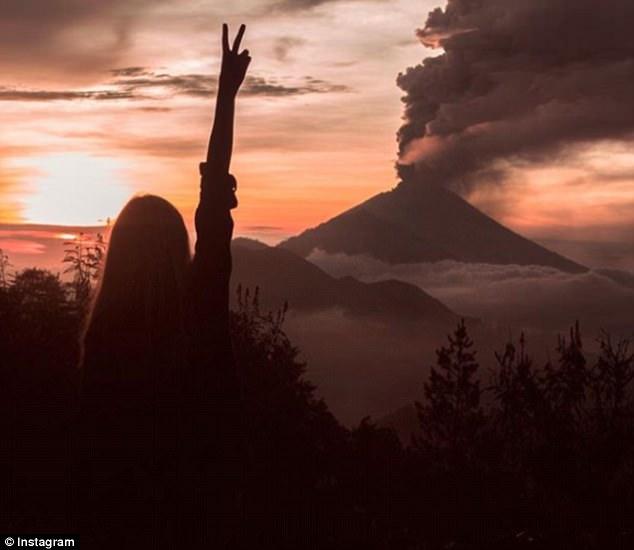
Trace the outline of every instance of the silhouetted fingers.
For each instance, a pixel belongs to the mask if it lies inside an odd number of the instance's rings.
[[[238,33],[234,41],[232,52],[237,53],[239,49],[246,27],[243,23],[239,29]]]
[[[228,24],[224,23],[222,29],[222,40],[223,52],[228,52],[229,50],[228,28]]]

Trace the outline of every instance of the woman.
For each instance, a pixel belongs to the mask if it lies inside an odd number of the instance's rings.
[[[190,544],[230,545],[238,483],[239,386],[230,346],[228,298],[231,263],[230,244],[233,226],[230,210],[236,206],[235,180],[229,173],[232,150],[235,98],[251,61],[248,51],[238,52],[245,28],[242,24],[231,49],[228,40],[228,27],[223,25],[223,55],[215,116],[206,161],[200,165],[201,183],[200,200],[195,217],[197,236],[194,258],[190,259],[187,231],[180,214],[170,203],[156,196],[134,197],[124,208],[113,227],[104,269],[83,339],[81,414],[81,542],[91,548],[175,548]]]

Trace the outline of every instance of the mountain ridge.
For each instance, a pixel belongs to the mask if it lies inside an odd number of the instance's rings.
[[[263,305],[268,308],[278,308],[287,302],[291,308],[301,311],[316,311],[337,308],[356,316],[378,316],[401,320],[429,320],[452,323],[460,317],[444,304],[415,285],[393,279],[370,283],[363,282],[349,276],[338,278],[332,276],[304,258],[284,248],[272,247],[255,240],[240,238],[232,242],[233,264],[232,284],[250,288],[260,287]]]

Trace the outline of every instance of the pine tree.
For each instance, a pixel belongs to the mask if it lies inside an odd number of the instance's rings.
[[[480,403],[481,395],[480,382],[476,377],[479,367],[473,347],[473,341],[469,336],[463,319],[449,338],[449,345],[441,347],[437,352],[437,367],[432,367],[429,379],[424,385],[425,403],[416,403],[421,432],[420,436],[415,440],[415,446],[420,450],[433,453],[450,465],[470,461],[475,453],[476,443],[484,422],[484,417]]]
[[[570,329],[569,338],[560,335],[557,349],[559,356],[557,367],[550,364],[546,365],[544,382],[549,405],[556,420],[553,425],[558,427],[570,436],[575,432],[583,431],[586,418],[586,406],[587,392],[590,373],[583,350],[583,346],[578,322]]]
[[[508,342],[503,353],[494,353],[498,366],[492,377],[491,390],[495,401],[494,416],[496,428],[502,439],[506,453],[506,460],[514,467],[520,467],[534,449],[539,439],[543,423],[548,421],[547,406],[540,377],[525,349],[525,338],[522,332],[518,348],[512,341]]]
[[[621,339],[614,342],[608,333],[603,332],[599,338],[600,352],[597,362],[593,368],[590,377],[596,412],[596,428],[605,433],[619,431],[620,426],[626,419],[627,414],[628,388],[634,377],[634,355],[629,348],[629,340]]]

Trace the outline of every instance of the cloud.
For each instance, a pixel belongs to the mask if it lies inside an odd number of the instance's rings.
[[[109,139],[105,136],[109,147],[122,151],[133,152],[138,155],[151,156],[169,158],[187,158],[201,153],[204,146],[200,139],[191,137],[175,136],[169,136],[165,137],[157,136],[148,136],[136,134],[121,134]]]
[[[179,96],[210,98],[217,89],[218,77],[199,74],[177,74],[159,73],[140,67],[130,67],[112,70],[113,79],[103,85],[103,90],[59,90],[25,89],[0,86],[0,101],[32,101],[113,100],[162,99]],[[241,90],[241,94],[248,97],[260,96],[267,97],[285,97],[305,95],[349,92],[350,88],[307,76],[293,83],[285,83],[277,79],[268,79],[264,77],[248,75]]]
[[[307,11],[322,5],[335,2],[340,0],[281,0],[274,3],[270,9],[275,12],[288,12]]]
[[[333,84],[326,81],[307,76],[302,81],[295,85],[286,85],[274,80],[270,80],[260,77],[247,77],[244,88],[241,93],[248,96],[264,95],[265,96],[275,97],[314,94],[342,93],[351,91],[350,87],[343,85]]]
[[[116,77],[138,77],[153,74],[143,67],[126,67],[110,70],[111,74]]]
[[[305,39],[291,36],[283,36],[275,40],[273,48],[273,52],[276,59],[281,62],[285,62],[291,58],[290,52],[294,49],[304,44]]]
[[[137,97],[131,92],[125,91],[110,91],[106,90],[100,91],[65,91],[43,90],[13,89],[15,88],[0,87],[0,101],[67,101],[85,99],[98,101],[107,100],[134,99]]]
[[[27,239],[10,239],[0,238],[0,249],[5,254],[13,254],[11,253],[26,255],[43,255],[46,251],[46,245],[40,242],[25,240]]]
[[[66,243],[73,239],[78,233],[82,232],[88,236],[93,237],[98,233],[103,233],[107,228],[96,226],[91,227],[85,226],[61,226],[17,223],[13,224],[0,223],[0,249],[9,256],[10,266],[9,273],[15,273],[27,268],[34,267],[51,270],[54,274],[62,272],[62,278],[67,278],[63,273],[65,266],[62,262],[64,251],[67,247]]]
[[[398,84],[405,92],[405,122],[399,131],[400,164],[417,166],[421,177],[435,177],[457,188],[477,184],[484,170],[488,180],[495,179],[496,161],[511,158],[534,162],[566,154],[577,145],[597,140],[631,140],[634,136],[634,111],[630,106],[634,93],[634,41],[630,28],[634,15],[634,4],[629,0],[581,0],[571,3],[567,0],[488,0],[477,2],[466,0],[449,0],[446,8],[433,10],[418,35],[425,47],[444,48],[445,54],[431,58],[399,75]],[[411,170],[401,165],[401,177],[412,178]]]
[[[116,62],[130,47],[135,27],[148,11],[155,8],[166,0],[3,0],[0,24],[0,61],[4,66],[28,72],[36,65],[39,73],[79,70],[86,74],[100,71]]]
[[[316,250],[308,259],[334,276],[350,275],[368,282],[389,279],[396,279],[415,284],[459,313],[517,329],[561,331],[578,319],[590,334],[594,335],[602,328],[632,335],[631,313],[634,308],[634,289],[631,284],[632,274],[627,272],[596,270],[578,274],[571,274],[540,266],[496,265],[446,261],[427,263],[391,265],[365,256],[350,256],[343,254],[329,254]]]
[[[267,225],[247,225],[244,229],[248,231],[263,232],[282,232],[285,228],[281,226]]]
[[[137,67],[112,70],[115,79],[109,84],[134,94],[141,93],[145,90],[167,89],[173,95],[206,96],[213,92],[217,85],[217,77],[212,77],[200,74],[184,74],[176,75],[165,73],[158,73]]]
[[[323,5],[332,4],[343,1],[354,1],[361,2],[365,0],[278,0],[269,9],[274,12],[295,12],[308,11]],[[372,1],[380,2],[386,0],[369,0]]]

